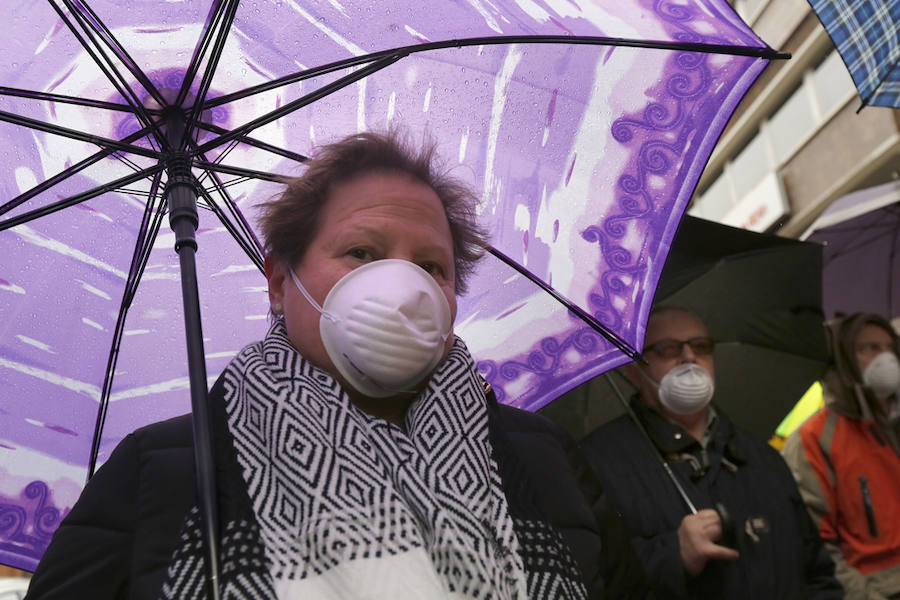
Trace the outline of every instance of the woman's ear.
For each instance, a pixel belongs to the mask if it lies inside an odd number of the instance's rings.
[[[271,256],[266,256],[264,263],[265,274],[268,284],[268,293],[270,304],[270,309],[274,315],[278,315],[283,313],[284,299],[284,284],[287,276],[283,262],[272,258]]]

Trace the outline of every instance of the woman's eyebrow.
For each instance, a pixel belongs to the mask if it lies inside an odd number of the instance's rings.
[[[383,241],[387,236],[375,225],[368,223],[357,223],[343,228],[332,237],[335,242],[339,242],[349,237],[363,235],[375,237],[377,241]]]

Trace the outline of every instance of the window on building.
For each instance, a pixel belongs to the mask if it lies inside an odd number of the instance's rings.
[[[799,78],[793,91],[788,93],[782,105],[776,108],[761,124],[755,135],[733,154],[713,181],[704,189],[700,189],[689,212],[707,219],[720,220],[752,195],[762,180],[768,175],[777,174],[778,170],[848,102],[855,96],[855,87],[838,53],[833,50]],[[768,0],[738,0],[734,6],[743,10],[756,10]]]
[[[754,188],[757,183],[773,168],[768,152],[765,135],[757,134],[733,160],[729,169],[736,194],[740,195]]]
[[[690,212],[695,215],[710,220],[719,221],[732,209],[734,202],[734,198],[728,177],[719,176],[713,182],[703,193],[701,197],[696,201],[693,208]]]
[[[734,0],[732,3],[735,9],[744,21],[751,23],[755,18],[760,10],[769,0]]]
[[[790,157],[815,129],[817,120],[812,98],[806,85],[801,85],[769,119],[765,128],[771,141],[775,164],[780,165],[787,161]]]
[[[849,73],[837,51],[832,51],[812,73],[810,77],[810,84],[814,92],[822,118],[826,118],[846,103],[847,99],[855,93],[855,87]]]

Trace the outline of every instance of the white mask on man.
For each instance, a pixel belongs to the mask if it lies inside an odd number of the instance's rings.
[[[690,415],[698,412],[708,405],[714,393],[714,381],[708,370],[695,363],[684,363],[677,365],[664,375],[658,385],[658,393],[661,404],[672,413],[679,415]]]
[[[419,266],[409,261],[394,259],[385,259],[371,262],[352,270],[336,282],[320,307],[305,289],[291,268],[290,275],[298,289],[320,314],[320,333],[324,348],[335,367],[351,386],[366,396],[378,398],[409,391],[433,370],[443,356],[444,344],[452,329],[450,305],[436,281]]]
[[[875,357],[862,374],[863,383],[870,388],[878,399],[882,400],[898,392],[900,388],[900,362],[894,352],[882,352]]]

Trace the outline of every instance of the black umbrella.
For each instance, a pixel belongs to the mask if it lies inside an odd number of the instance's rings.
[[[655,305],[681,306],[692,310],[702,317],[716,341],[716,393],[712,401],[739,425],[763,439],[768,439],[780,421],[809,386],[823,374],[827,363],[827,350],[824,336],[821,285],[822,250],[820,245],[751,232],[692,217],[685,217],[680,225],[662,273],[655,297]],[[624,411],[607,381],[602,375],[571,391],[544,409],[543,413],[566,426],[577,439]],[[612,373],[621,388],[625,378],[618,373]]]

